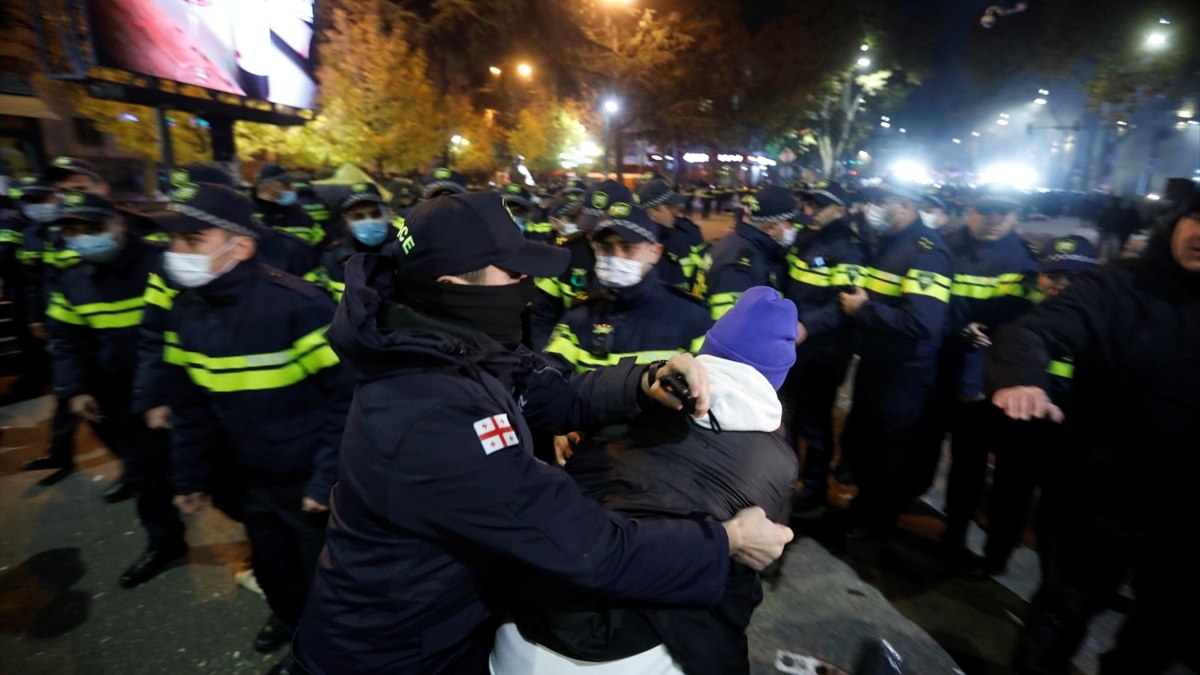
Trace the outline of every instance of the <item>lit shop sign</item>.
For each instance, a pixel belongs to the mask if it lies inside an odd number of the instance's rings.
[[[721,153],[716,156],[719,163],[741,163],[746,162],[763,166],[774,166],[778,163],[774,160],[764,156],[754,155],[746,157],[740,154],[728,153]],[[684,161],[690,163],[705,163],[710,160],[710,156],[705,153],[688,153],[684,155]]]

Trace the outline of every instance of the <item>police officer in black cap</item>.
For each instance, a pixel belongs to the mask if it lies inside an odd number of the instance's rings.
[[[440,196],[463,193],[467,192],[466,179],[461,174],[446,167],[438,167],[424,177],[421,182],[422,188],[422,198],[427,200]]]
[[[167,475],[167,432],[151,430],[132,407],[133,378],[138,356],[138,334],[147,276],[161,264],[161,249],[143,242],[129,227],[114,206],[105,198],[76,191],[64,193],[54,224],[61,228],[67,247],[81,256],[82,262],[62,272],[51,295],[48,313],[56,397],[66,402],[73,414],[88,421],[101,441],[122,460],[123,471],[121,481],[126,490],[137,494],[137,514],[150,539],[146,553],[120,577],[120,584],[128,589],[151,579],[187,552],[182,525],[171,503],[172,494]]]
[[[784,295],[796,304],[800,318],[801,343],[797,350],[797,359],[782,390],[790,415],[785,421],[794,440],[803,440],[805,461],[801,478],[803,486],[796,496],[794,507],[799,513],[825,506],[828,473],[833,455],[833,412],[837,390],[845,379],[852,353],[850,320],[841,310],[839,292],[862,284],[868,255],[867,247],[849,220],[850,197],[840,184],[821,178],[804,197],[810,212],[810,222],[800,234],[793,250],[788,257],[788,276],[783,285]]]
[[[323,246],[344,234],[337,228],[337,224],[329,205],[319,197],[312,184],[311,175],[307,173],[297,172],[292,175],[292,188],[296,191],[297,197],[296,204],[306,212],[315,224],[312,234],[309,238],[309,243],[315,247]]]
[[[585,195],[578,215],[573,224],[579,229],[577,233],[560,237],[555,243],[569,251],[570,261],[566,270],[555,278],[536,278],[534,282],[538,292],[532,309],[530,334],[532,347],[539,350],[545,347],[553,330],[561,320],[562,314],[576,303],[578,296],[596,285],[594,273],[595,255],[590,243],[591,235],[601,220],[605,219],[608,206],[616,202],[633,203],[633,195],[624,184],[614,180],[607,180],[598,184]]]
[[[646,210],[651,219],[662,228],[662,243],[665,255],[658,268],[663,281],[670,285],[690,289],[695,277],[697,254],[704,244],[704,238],[698,226],[682,215],[681,208],[686,198],[673,190],[664,179],[654,179],[643,183],[635,196],[640,206]]]
[[[497,594],[506,586],[504,566],[514,562],[599,592],[663,602],[712,602],[722,594],[730,555],[759,569],[779,554],[791,531],[767,521],[760,509],[746,509],[722,526],[704,519],[628,522],[583,496],[568,475],[535,459],[529,449],[530,424],[557,432],[629,419],[654,401],[679,409],[657,383],[659,374],[678,374],[696,396],[696,415],[708,412],[707,373],[686,354],[648,367],[631,361],[574,377],[521,345],[523,311],[532,296],[528,277],[554,278],[567,263],[567,252],[525,240],[496,193],[483,192],[432,199],[416,208],[401,231],[394,261],[368,255],[354,257],[347,272],[348,287],[329,338],[360,378],[342,446],[339,482],[334,489],[328,542],[294,646],[297,663],[312,674],[413,672],[484,673],[494,639]]]
[[[257,215],[262,224],[275,230],[286,233],[298,238],[311,247],[317,246],[324,235],[310,216],[299,204],[299,193],[294,185],[295,177],[278,164],[267,164],[261,168],[256,180],[254,197]]]
[[[265,653],[287,643],[299,619],[324,537],[330,490],[337,477],[337,451],[353,386],[324,336],[336,307],[328,296],[313,284],[258,263],[251,202],[221,185],[197,184],[177,190],[166,215],[155,216],[171,235],[171,248],[164,256],[164,272],[181,291],[167,317],[166,342],[160,358],[170,366],[171,473],[177,507],[188,516],[200,511],[216,478],[212,473],[213,458],[229,447],[245,481],[243,521],[250,541],[256,576],[274,613],[256,637],[254,648]],[[276,672],[287,672],[289,661],[285,658]]]
[[[595,270],[598,287],[580,297],[556,328],[545,351],[562,357],[581,372],[630,358],[646,363],[697,350],[712,321],[704,304],[680,289],[664,284],[659,276],[659,261],[663,254],[663,245],[659,243],[660,229],[641,207],[624,202],[609,205],[606,219],[601,221],[591,240],[596,256]]]
[[[553,236],[553,228],[544,211],[536,207],[533,196],[525,187],[518,183],[509,183],[500,189],[504,202],[511,212],[526,238],[535,241],[548,242]]]
[[[742,200],[748,217],[735,223],[734,232],[715,243],[704,261],[704,269],[697,272],[697,291],[707,299],[713,319],[718,319],[733,306],[744,291],[755,286],[769,286],[779,290],[787,275],[787,253],[795,241],[799,230],[795,223],[802,217],[789,190],[778,186],[766,186],[753,195],[748,195]]]
[[[359,253],[386,253],[385,249],[395,245],[397,230],[390,225],[391,213],[377,187],[373,184],[364,182],[351,185],[351,194],[344,199],[339,208],[348,236],[332,243],[322,256],[320,268],[305,278],[327,289],[335,301],[340,301],[345,288],[345,267],[350,257]]]

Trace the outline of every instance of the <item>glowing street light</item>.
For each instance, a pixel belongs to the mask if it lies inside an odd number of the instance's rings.
[[[962,143],[961,139],[957,138],[952,138],[952,143],[956,144],[960,144]]]
[[[973,137],[977,137],[975,138],[981,137],[981,133],[977,131],[972,131],[970,135]]]
[[[619,102],[614,99],[608,99],[604,101],[603,106],[605,113],[610,115],[615,114],[619,111],[620,107]]]
[[[489,67],[489,72],[494,76],[499,76],[502,74],[502,70],[500,68],[493,66]]]
[[[533,72],[533,68],[527,63],[520,63],[517,67],[517,73],[523,78],[527,79],[531,77]]]
[[[1035,104],[1043,106],[1047,104],[1047,100],[1043,98],[1038,98],[1034,100]]]
[[[867,68],[872,64],[871,59],[864,56],[857,60],[857,65],[861,68]]]
[[[865,43],[860,46],[860,51],[865,52],[869,51],[870,47],[866,44]]]
[[[1166,46],[1167,42],[1167,35],[1164,33],[1156,31],[1148,35],[1145,42],[1146,48],[1154,50],[1160,49]]]

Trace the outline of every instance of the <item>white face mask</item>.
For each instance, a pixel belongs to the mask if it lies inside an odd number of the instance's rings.
[[[212,261],[216,258],[231,250],[237,243],[236,236],[217,250],[210,254],[199,254],[177,253],[169,251],[165,253],[163,263],[165,271],[172,281],[186,288],[196,288],[207,284],[230,271],[237,265],[238,260],[231,260],[218,272],[212,272]]]
[[[938,226],[938,218],[935,213],[927,211],[920,211],[919,216],[923,224],[928,227],[936,229]]]
[[[563,220],[557,220],[556,222],[558,231],[564,236],[569,236],[574,234],[579,231],[578,225],[575,222]]]
[[[884,217],[885,207],[875,204],[868,204],[866,211],[864,213],[866,223],[871,229],[877,233],[885,233],[892,227]]]
[[[779,242],[782,247],[789,248],[793,245],[798,235],[798,231],[794,225],[787,223],[782,232]]]
[[[612,288],[628,288],[637,284],[644,278],[644,261],[626,259],[615,256],[597,256],[594,270],[598,280],[602,285]]]

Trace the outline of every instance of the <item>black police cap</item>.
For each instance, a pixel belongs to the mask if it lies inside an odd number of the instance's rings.
[[[782,221],[791,222],[797,219],[801,213],[797,207],[791,191],[781,186],[770,185],[759,189],[755,194],[742,197],[742,203],[746,210],[750,222],[760,223]]]
[[[350,194],[344,199],[340,205],[340,210],[343,212],[355,205],[360,203],[367,202],[376,203],[381,205],[386,203],[380,191],[376,185],[368,182],[359,182],[350,185]]]
[[[61,156],[54,159],[44,172],[43,178],[52,183],[60,181],[73,174],[85,175],[97,180],[101,180],[100,174],[92,164],[82,159],[66,156]]]
[[[253,220],[254,207],[251,201],[229,187],[208,183],[195,183],[177,188],[172,196],[172,200],[166,207],[166,211],[147,215],[168,232],[185,233],[197,232],[216,227],[242,236],[259,237],[259,228]]]
[[[102,223],[118,215],[116,208],[110,201],[103,197],[89,193],[79,192],[67,192],[60,196],[59,201],[60,205],[54,222],[59,222],[71,220],[80,220],[95,223]]]
[[[617,202],[610,205],[606,213],[606,217],[597,224],[596,237],[602,236],[607,232],[614,233],[626,242],[633,243],[647,242],[658,243],[660,230],[658,225],[653,221],[642,207],[628,202]]]

